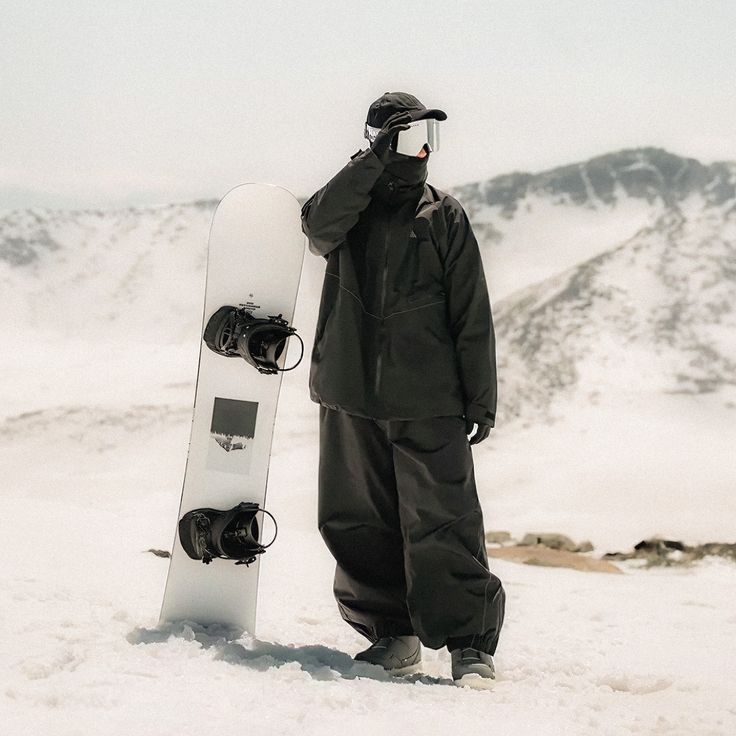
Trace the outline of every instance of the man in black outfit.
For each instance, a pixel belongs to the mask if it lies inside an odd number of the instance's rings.
[[[440,110],[427,108],[413,95],[397,92],[384,94],[369,107],[365,131],[371,147],[356,152],[346,166],[303,204],[301,221],[312,253],[327,260],[310,369],[310,399],[320,404],[319,531],[336,561],[334,592],[342,618],[373,643],[354,659],[372,662],[394,672],[415,671],[421,660],[421,643],[435,650],[446,645],[451,653],[453,679],[458,683],[486,687],[494,677],[493,659],[504,617],[505,593],[500,580],[489,571],[482,514],[476,490],[471,445],[486,439],[495,420],[496,398],[495,342],[490,303],[479,248],[466,214],[458,200],[426,183],[429,153],[437,147],[439,122],[448,116]],[[419,140],[421,147],[411,156],[401,151]]]

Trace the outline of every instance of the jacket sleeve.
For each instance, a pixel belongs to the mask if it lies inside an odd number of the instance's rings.
[[[479,247],[468,218],[462,207],[453,209],[448,220],[448,248],[444,266],[445,291],[450,329],[455,344],[458,366],[465,396],[465,417],[471,421],[487,423],[494,427],[497,397],[497,380],[494,330],[489,296]]]
[[[368,205],[371,198],[369,192],[384,169],[384,165],[370,148],[353,155],[348,163],[326,184],[309,198],[301,208],[302,231],[308,236],[310,253],[328,258],[327,254],[344,242],[347,232],[357,223],[360,214]]]

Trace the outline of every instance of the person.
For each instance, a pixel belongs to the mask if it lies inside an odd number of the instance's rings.
[[[415,671],[421,664],[421,645],[450,650],[454,681],[494,679],[494,659],[505,610],[505,593],[500,579],[489,570],[482,513],[476,490],[471,446],[485,440],[495,423],[496,395],[495,341],[489,297],[479,248],[466,214],[458,200],[425,182],[432,143],[426,140],[414,156],[396,151],[401,132],[447,119],[446,112],[426,108],[413,94],[389,91],[370,104],[364,131],[371,146],[352,155],[348,164],[303,204],[300,217],[310,252],[327,260],[309,372],[310,399],[319,404],[318,528],[336,563],[333,590],[341,617],[373,644],[353,657],[395,672]]]

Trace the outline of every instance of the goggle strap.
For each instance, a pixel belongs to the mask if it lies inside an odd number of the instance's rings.
[[[371,126],[366,123],[365,126],[364,137],[372,143],[374,141],[381,129],[376,127]]]

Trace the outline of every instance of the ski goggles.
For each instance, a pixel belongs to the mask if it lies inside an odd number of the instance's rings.
[[[431,152],[439,150],[439,121],[433,118],[428,118],[409,123],[409,128],[398,132],[391,141],[390,148],[398,153],[410,156],[416,156],[423,146],[427,145]],[[381,129],[371,126],[366,123],[364,136],[372,144]]]

